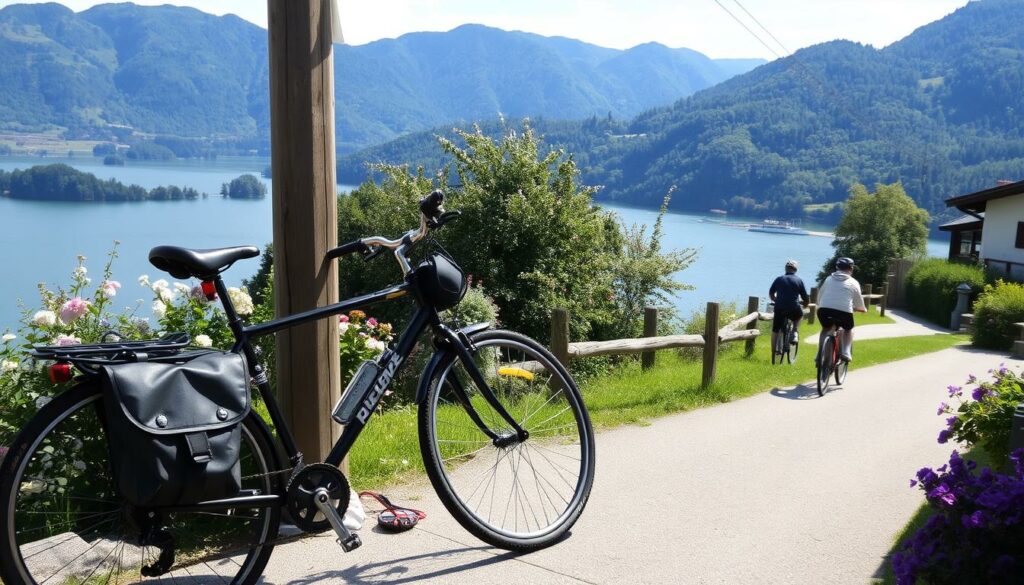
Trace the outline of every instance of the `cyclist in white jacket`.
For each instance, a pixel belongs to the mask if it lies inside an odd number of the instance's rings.
[[[836,261],[836,271],[822,282],[819,288],[817,315],[823,327],[819,337],[819,348],[817,361],[820,357],[821,349],[827,334],[837,325],[845,330],[842,341],[841,358],[847,362],[852,361],[852,348],[854,321],[852,312],[866,312],[860,284],[852,275],[855,266],[852,258],[842,257]]]

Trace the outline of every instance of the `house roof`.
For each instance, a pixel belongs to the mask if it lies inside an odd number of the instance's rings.
[[[943,231],[956,232],[982,228],[983,223],[984,213],[981,213],[981,219],[971,215],[964,215],[954,220],[938,226],[938,229]]]
[[[1024,194],[1024,181],[1003,184],[989,189],[955,197],[946,200],[947,207],[955,207],[968,214],[983,212],[988,201],[1005,197]]]

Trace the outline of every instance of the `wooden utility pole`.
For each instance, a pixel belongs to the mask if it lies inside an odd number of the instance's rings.
[[[701,387],[706,388],[715,382],[717,370],[717,363],[719,343],[719,323],[720,307],[718,303],[708,302],[706,308],[706,319],[705,326],[702,377],[702,382]]]
[[[324,262],[325,252],[337,245],[337,200],[335,158],[332,34],[330,0],[268,0],[268,14],[272,153],[275,304],[277,315],[288,315],[338,301],[338,281],[334,262]],[[331,420],[330,412],[340,393],[340,367],[338,355],[338,323],[331,317],[277,333],[277,389],[288,422],[307,463],[324,460],[340,430]]]
[[[643,337],[656,337],[658,324],[658,310],[654,307],[645,307],[644,312],[644,324]],[[655,365],[656,355],[655,351],[643,352],[641,359],[642,363],[642,369],[650,369]]]
[[[758,312],[760,305],[760,299],[756,296],[748,296],[748,314]],[[747,340],[745,343],[745,352],[748,356],[754,353],[756,346],[756,337]],[[755,318],[748,327],[748,329],[753,330],[759,329],[758,319]]]

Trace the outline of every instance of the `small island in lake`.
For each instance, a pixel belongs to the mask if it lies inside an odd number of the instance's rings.
[[[138,185],[126,185],[115,179],[102,180],[91,173],[78,170],[64,164],[34,166],[9,172],[0,170],[0,195],[14,199],[54,201],[113,202],[191,200],[208,197],[207,193],[201,193],[192,187],[160,186],[148,190]],[[267,189],[254,175],[244,175],[225,185],[226,196],[237,198],[263,198]]]

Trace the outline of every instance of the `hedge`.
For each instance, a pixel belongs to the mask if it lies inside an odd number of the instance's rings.
[[[974,323],[972,341],[975,346],[992,349],[1008,350],[1019,336],[1014,323],[1024,322],[1024,288],[1021,284],[999,281],[995,285],[986,286],[982,294],[974,305]]]
[[[972,287],[971,300],[975,299],[984,288],[986,282],[984,269],[979,266],[951,262],[945,259],[929,258],[916,263],[907,275],[906,290],[908,309],[915,314],[944,327],[949,327],[951,313],[955,309],[957,301],[956,287],[965,282]]]

